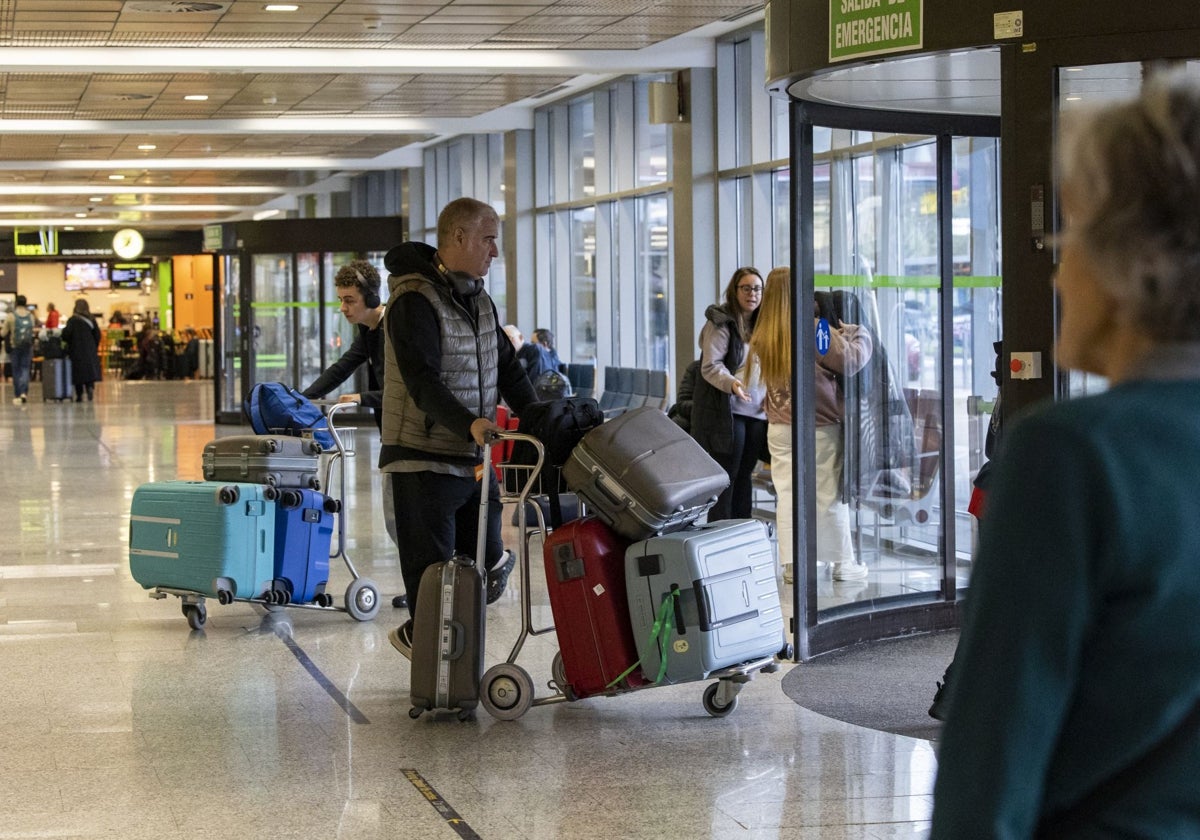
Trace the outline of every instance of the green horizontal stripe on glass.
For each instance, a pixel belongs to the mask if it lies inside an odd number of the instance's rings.
[[[820,274],[814,276],[814,286],[818,288],[900,288],[935,289],[940,287],[940,278],[936,276],[922,275],[901,276],[879,275],[870,278],[865,275],[840,275]],[[1001,280],[1000,276],[956,276],[953,282],[954,288],[1000,288]]]
[[[316,308],[322,305],[318,302],[289,302],[267,301],[255,301],[250,304],[251,308],[256,310],[265,309],[283,309],[306,308]]]

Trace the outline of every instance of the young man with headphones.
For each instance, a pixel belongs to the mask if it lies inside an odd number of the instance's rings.
[[[310,399],[322,398],[353,376],[359,366],[367,365],[368,390],[362,393],[341,395],[338,402],[355,402],[372,410],[378,428],[382,431],[382,384],[384,380],[384,332],[378,328],[385,312],[380,297],[381,277],[376,267],[366,260],[355,260],[340,268],[334,279],[341,312],[348,322],[356,327],[356,335],[348,350],[325,370],[315,381],[301,392]],[[383,503],[387,531],[394,544],[398,544],[390,480],[384,480]],[[394,596],[393,606],[399,608],[407,607],[406,594]]]
[[[394,483],[394,497],[401,545],[400,560],[411,612],[415,613],[421,576],[426,568],[459,552],[475,556],[481,490],[479,474],[486,434],[503,430],[495,423],[496,407],[502,397],[516,414],[537,398],[482,280],[498,253],[499,219],[493,207],[468,197],[449,202],[438,217],[436,249],[421,242],[404,242],[386,254],[390,298],[383,322],[386,344],[383,437],[379,466]],[[490,483],[484,568],[487,576],[487,603],[495,602],[503,592],[515,558],[503,548],[498,484],[491,470],[481,477]],[[388,634],[394,648],[412,659],[412,619]]]

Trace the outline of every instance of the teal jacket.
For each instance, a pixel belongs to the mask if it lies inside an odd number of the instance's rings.
[[[1142,374],[1098,395],[1047,406],[1012,425],[1001,444],[967,599],[964,626],[950,689],[947,722],[940,743],[932,838],[1029,838],[1041,817],[1063,810],[1141,756],[1180,721],[1200,695],[1200,346],[1176,345],[1146,361]],[[1131,791],[1085,819],[1076,837],[1200,837],[1200,737],[1176,757],[1144,775]]]

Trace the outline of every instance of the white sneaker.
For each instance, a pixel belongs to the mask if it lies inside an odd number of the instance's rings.
[[[838,581],[860,580],[868,576],[868,569],[865,564],[859,563],[834,563],[832,571],[833,580]]]
[[[14,397],[12,401],[12,403],[17,405],[21,404],[22,401],[20,397]]]

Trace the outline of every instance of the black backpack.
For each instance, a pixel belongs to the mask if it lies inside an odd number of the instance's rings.
[[[545,447],[545,459],[541,475],[541,491],[549,497],[552,527],[557,527],[562,521],[559,493],[565,491],[561,478],[561,468],[566,462],[572,451],[586,433],[601,424],[604,418],[596,400],[589,397],[567,397],[560,399],[538,401],[526,405],[519,415],[518,432],[536,437]],[[519,440],[514,443],[510,464],[531,465],[537,462],[537,454],[532,444]],[[519,492],[521,488],[509,486],[505,489],[510,492]],[[513,476],[520,482],[524,477],[517,471]]]

